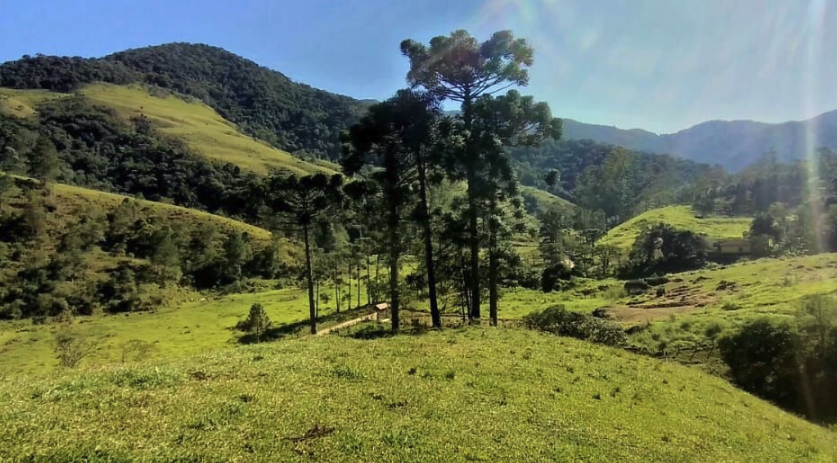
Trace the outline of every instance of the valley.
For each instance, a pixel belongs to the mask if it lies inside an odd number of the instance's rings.
[[[458,30],[426,42],[404,39],[399,48],[409,67],[405,87],[383,101],[356,99],[312,87],[219,47],[172,42],[90,58],[35,55],[0,64],[0,403],[0,461],[684,461],[834,461],[837,454],[837,271],[837,156],[826,142],[800,156],[791,148],[767,155],[772,135],[732,131],[737,140],[706,134],[711,143],[684,151],[659,149],[651,132],[590,126],[554,117],[549,105],[525,94],[534,50],[528,42],[503,29],[481,40]]]

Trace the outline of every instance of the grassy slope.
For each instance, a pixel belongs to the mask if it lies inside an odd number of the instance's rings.
[[[292,340],[276,344],[232,349],[170,363],[154,363],[60,374],[55,376],[10,378],[0,385],[0,423],[0,460],[37,456],[42,461],[146,461],[564,461],[702,462],[707,461],[833,461],[837,456],[837,436],[733,388],[725,382],[692,369],[577,341],[514,329],[474,328],[366,341],[333,336]]]
[[[647,319],[656,321],[651,327],[633,340],[638,344],[654,348],[660,338],[670,343],[680,341],[688,343],[703,341],[705,328],[711,324],[718,324],[727,331],[759,317],[766,317],[779,319],[793,317],[800,309],[800,299],[806,296],[818,294],[828,295],[837,293],[837,253],[782,259],[761,259],[711,270],[707,269],[675,275],[683,281],[670,283],[665,286],[670,295],[675,288],[686,288],[687,299],[682,308],[669,309],[667,313],[653,314],[657,309],[638,309]],[[630,300],[645,301],[643,305],[653,305],[657,298],[647,294]],[[703,307],[694,307],[695,300],[707,304]],[[630,299],[626,298],[618,302],[622,305]],[[669,302],[678,299],[669,296]],[[732,282],[733,286],[721,290]]]
[[[714,217],[700,218],[696,217],[689,206],[671,206],[648,211],[610,230],[600,243],[614,245],[626,250],[632,246],[637,237],[645,227],[656,225],[661,222],[669,224],[679,229],[691,230],[697,233],[704,234],[710,239],[733,238],[741,238],[744,232],[748,230],[752,219],[743,217]]]
[[[270,231],[231,219],[196,210],[168,204],[143,200],[136,200],[144,207],[150,208],[158,216],[177,221],[188,222],[196,226],[210,223],[225,231],[247,232],[252,238],[262,241],[268,241],[271,237]],[[61,184],[55,184],[52,189],[58,201],[58,209],[55,214],[72,217],[93,207],[99,211],[108,212],[115,208],[125,200],[126,196]]]
[[[157,313],[87,317],[77,318],[70,329],[75,334],[86,338],[94,349],[83,364],[94,365],[121,362],[122,348],[128,341],[137,339],[154,345],[149,358],[172,358],[202,353],[235,345],[240,333],[232,329],[236,323],[245,317],[251,304],[262,303],[275,325],[297,322],[306,319],[308,307],[305,292],[295,289],[286,289],[251,294],[242,294],[208,299],[195,293],[189,301],[180,306],[161,309]],[[28,321],[0,323],[0,371],[12,374],[53,371],[57,365],[53,352],[53,340],[56,333],[68,327],[56,324],[35,326]]]
[[[264,174],[271,168],[286,169],[298,175],[320,172],[333,173],[333,169],[323,166],[317,166],[299,159],[284,151],[272,147],[251,137],[241,134],[233,124],[225,120],[212,109],[197,100],[190,101],[174,96],[152,96],[147,89],[137,86],[124,87],[105,84],[84,86],[79,92],[97,104],[113,108],[121,115],[127,118],[144,115],[150,119],[165,133],[185,140],[189,146],[197,152],[211,159],[235,164],[249,170]]]
[[[573,203],[566,200],[546,191],[533,187],[521,185],[520,189],[522,194],[527,194],[532,196],[537,199],[541,206],[545,206],[549,204],[554,204],[564,208],[570,208],[574,207]]]
[[[299,159],[286,152],[270,146],[265,143],[240,133],[235,125],[224,119],[211,108],[196,100],[189,101],[160,91],[155,91],[139,86],[118,86],[107,84],[86,85],[78,92],[96,104],[114,109],[119,114],[127,119],[141,115],[148,117],[163,133],[184,140],[193,150],[209,159],[236,164],[244,169],[264,174],[271,168],[284,169],[299,175],[321,172],[334,173],[338,167],[325,161],[313,164]],[[16,90],[0,88],[0,113],[24,117],[35,117],[37,104],[50,98],[61,98],[62,94],[39,90]]]
[[[30,118],[35,116],[36,112],[35,107],[40,103],[46,100],[63,97],[64,95],[43,90],[20,90],[0,88],[0,114],[9,115],[24,118]]]

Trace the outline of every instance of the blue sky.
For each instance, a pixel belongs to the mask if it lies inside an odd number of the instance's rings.
[[[482,39],[499,29],[511,29],[534,44],[536,52],[528,92],[551,104],[555,115],[595,123],[667,133],[711,119],[750,119],[771,122],[807,118],[837,107],[837,1],[825,0],[600,0],[435,0],[410,2],[394,0],[223,1],[219,0],[0,0],[0,62],[35,53],[88,56],[99,56],[123,49],[175,41],[201,42],[220,46],[310,85],[360,98],[385,98],[403,85],[407,66],[397,47],[403,38],[427,39],[463,27]]]

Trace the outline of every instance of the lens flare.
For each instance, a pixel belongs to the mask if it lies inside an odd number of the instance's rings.
[[[823,198],[819,176],[819,157],[817,151],[819,147],[819,133],[815,122],[810,122],[805,125],[805,140],[804,144],[808,178],[807,178],[809,201],[811,209],[811,227],[815,234],[816,252],[822,252],[825,248],[823,219],[824,215]],[[808,115],[814,113],[816,106],[816,97],[819,83],[817,78],[819,69],[823,31],[823,19],[825,15],[825,0],[814,0],[810,5],[807,36],[806,69],[803,92],[805,110]]]

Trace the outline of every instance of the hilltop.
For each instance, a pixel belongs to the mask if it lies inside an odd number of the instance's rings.
[[[698,217],[690,206],[668,206],[647,211],[623,223],[608,231],[607,235],[600,240],[600,244],[607,244],[616,246],[624,250],[629,250],[643,229],[661,223],[669,224],[678,229],[692,231],[698,234],[704,235],[711,240],[742,238],[744,233],[749,230],[752,219],[747,217],[732,217],[720,216]]]
[[[0,412],[0,439],[8,443],[0,452],[6,458],[35,458],[42,461],[99,460],[303,461],[312,458],[331,461],[385,460],[438,461],[551,461],[560,460],[657,462],[686,461],[830,461],[837,457],[837,435],[784,412],[717,379],[688,368],[581,342],[513,329],[469,329],[365,341],[333,336],[286,341],[278,345],[240,348],[172,362],[144,364],[67,373],[48,377],[8,378],[0,388],[5,406]]]

